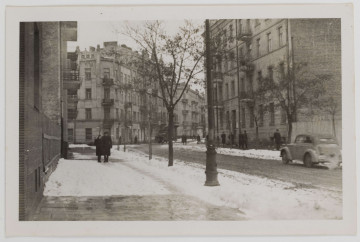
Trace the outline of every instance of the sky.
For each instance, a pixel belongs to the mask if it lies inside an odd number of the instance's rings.
[[[79,46],[81,51],[85,50],[85,47],[88,51],[89,46],[96,47],[99,43],[101,48],[103,46],[103,42],[112,41],[118,41],[119,44],[124,44],[136,50],[136,44],[130,38],[120,34],[118,36],[115,31],[121,31],[125,25],[125,21],[120,21],[116,22],[112,21],[78,21],[78,37],[76,42],[68,42],[68,51],[75,51],[77,45]],[[179,20],[169,21],[167,20],[164,24],[165,31],[170,34],[175,34],[180,26],[185,22]],[[134,25],[141,24],[143,21],[132,21],[127,24]],[[197,20],[195,21],[191,21],[197,24],[203,24],[203,22]]]

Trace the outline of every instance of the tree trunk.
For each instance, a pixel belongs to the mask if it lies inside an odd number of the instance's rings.
[[[149,117],[149,128],[148,126],[149,132],[149,160],[153,159],[152,158],[152,142],[151,138],[152,134],[151,119]]]
[[[287,143],[289,144],[291,143],[292,131],[292,122],[291,118],[289,119],[288,120],[288,132]]]
[[[168,162],[168,166],[173,166],[173,140],[174,122],[174,118],[173,109],[168,109],[168,148],[169,152],[168,153],[168,157],[169,161]]]
[[[336,137],[336,133],[335,120],[335,116],[336,115],[332,114],[332,121],[333,131],[334,137]]]

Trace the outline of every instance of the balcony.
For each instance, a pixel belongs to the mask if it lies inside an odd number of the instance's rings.
[[[219,83],[223,81],[223,73],[219,72],[213,72],[213,82],[217,82]]]
[[[188,121],[183,121],[183,126],[191,126],[192,124],[192,122]]]
[[[189,110],[184,110],[186,109],[182,110],[182,113],[185,115],[189,113]]]
[[[80,88],[80,84],[79,73],[77,70],[65,69],[63,72],[63,85],[64,89],[74,89],[76,90]]]
[[[113,79],[112,79],[105,77],[106,78],[102,78],[102,85],[106,86],[110,86],[114,85],[114,83]]]
[[[178,121],[174,121],[174,127],[179,127],[179,122]]]
[[[252,34],[250,28],[251,27],[246,27],[248,28],[243,28],[238,35],[238,39],[242,41],[246,42],[251,40]]]
[[[253,101],[253,91],[251,89],[247,90],[245,93],[245,91],[241,91],[240,94],[240,100],[243,102],[249,102]]]
[[[145,113],[147,110],[147,106],[145,105],[140,105],[139,109],[141,110],[139,111]]]
[[[114,105],[114,99],[103,99],[102,101],[102,105],[105,106],[110,106]]]
[[[67,97],[68,103],[77,103],[78,101],[79,100],[77,95],[68,95]]]

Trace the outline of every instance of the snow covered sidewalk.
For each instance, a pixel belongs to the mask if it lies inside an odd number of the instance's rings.
[[[217,206],[235,208],[245,213],[246,219],[342,219],[342,194],[339,192],[307,187],[302,184],[295,184],[248,175],[237,172],[219,169],[219,181],[222,186],[214,187],[204,187],[205,178],[204,165],[183,162],[176,159],[173,167],[168,167],[166,159],[156,156],[149,162],[147,154],[131,150],[124,152],[113,149],[109,164],[98,163],[94,160],[61,160],[58,166],[46,184],[44,196],[93,196],[116,195],[140,195],[182,194],[194,197]],[[122,160],[110,162],[114,158]]]

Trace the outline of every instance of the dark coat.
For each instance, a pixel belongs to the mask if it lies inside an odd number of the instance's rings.
[[[102,136],[101,140],[102,146],[102,155],[106,155],[110,156],[111,154],[110,149],[111,151],[112,145],[112,141],[110,136]]]
[[[96,156],[101,156],[102,154],[102,141],[100,137],[97,137],[94,142],[94,143],[96,147]]]
[[[221,136],[222,143],[225,144],[226,140],[226,135],[223,133]]]
[[[248,140],[247,133],[244,133],[243,135],[243,139],[244,143],[247,143]]]
[[[244,138],[242,133],[240,134],[239,135],[239,143],[241,146],[244,142]]]
[[[280,144],[281,142],[281,134],[279,132],[275,132],[274,135],[274,137],[275,143]]]
[[[197,137],[197,141],[200,142],[201,140],[199,134]]]

